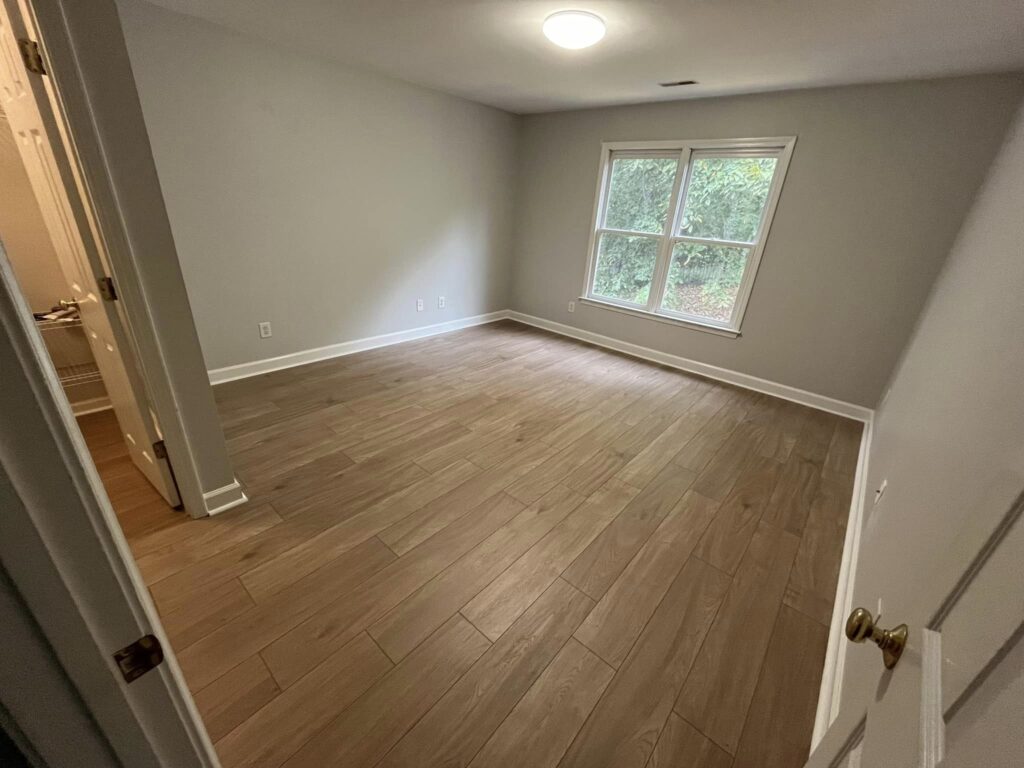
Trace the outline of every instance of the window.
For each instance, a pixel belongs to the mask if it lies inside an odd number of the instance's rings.
[[[737,336],[795,139],[787,138],[714,142],[660,142],[632,144],[615,143],[603,145],[601,175],[584,301]]]

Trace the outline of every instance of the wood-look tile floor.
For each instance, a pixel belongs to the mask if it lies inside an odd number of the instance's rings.
[[[222,385],[215,391],[236,469],[252,499],[245,508],[200,522],[157,507],[130,475],[102,416],[82,420],[140,566],[224,765],[231,766],[443,766],[795,768],[808,751],[861,429],[855,422],[504,322]]]

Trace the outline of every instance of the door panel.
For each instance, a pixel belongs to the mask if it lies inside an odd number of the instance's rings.
[[[110,273],[103,260],[101,240],[88,207],[88,198],[72,163],[71,144],[61,130],[55,106],[57,102],[45,77],[26,71],[17,46],[17,38],[38,39],[34,31],[23,26],[31,16],[19,0],[4,0],[5,13],[0,20],[0,48],[3,106],[70,291],[78,302],[82,323],[133,462],[171,506],[177,506],[180,502],[168,461],[156,455],[153,445],[160,440],[159,430],[148,403],[143,382],[125,326],[114,305],[100,296],[97,279]]]
[[[981,763],[987,768],[1021,768],[1021,756],[1024,752],[1024,729],[1020,728],[1024,720],[1024,639],[1021,632],[1017,632],[1010,646],[980,683],[948,718],[946,756],[941,768],[975,768]],[[984,755],[983,763],[979,761],[979,755]]]
[[[891,768],[952,768],[956,766],[1024,766],[1024,682],[1024,583],[1020,570],[1024,555],[1024,493],[980,548],[955,580],[956,586],[934,610],[930,628],[911,628],[907,646],[894,670],[883,670],[879,651],[868,645],[856,652],[878,655],[872,698],[862,708],[844,707],[805,768],[864,765]],[[936,562],[932,581],[950,577],[949,564],[963,562],[965,553],[959,549]]]

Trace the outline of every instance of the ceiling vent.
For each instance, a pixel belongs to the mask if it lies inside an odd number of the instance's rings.
[[[680,80],[678,81],[663,82],[659,84],[662,87],[670,87],[685,86],[694,85],[698,82],[694,80]]]

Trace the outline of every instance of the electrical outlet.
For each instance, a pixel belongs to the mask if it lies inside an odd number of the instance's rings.
[[[260,338],[264,339],[272,337],[272,331],[271,324],[269,321],[259,322],[259,334]]]
[[[423,311],[424,309],[424,300],[420,298],[416,300],[416,310],[419,311]]]
[[[573,301],[569,301],[568,304],[568,312],[570,313],[574,313],[575,309],[575,302]]]
[[[438,299],[438,308],[443,310],[446,306],[446,298],[443,296],[439,296]]]

